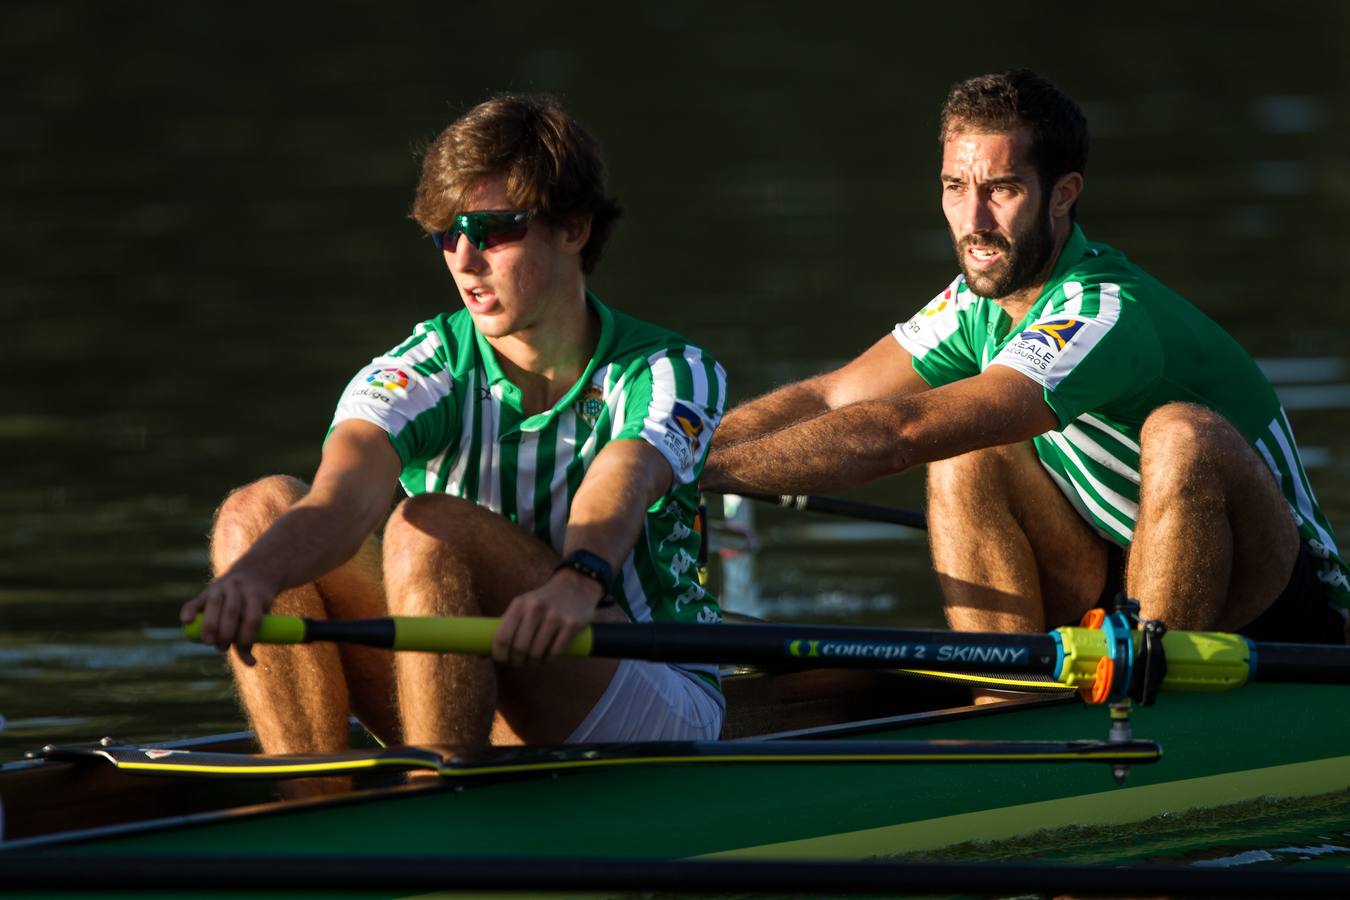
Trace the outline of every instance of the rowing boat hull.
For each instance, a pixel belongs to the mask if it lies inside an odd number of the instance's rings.
[[[65,828],[24,838],[24,810],[15,806],[16,766],[0,773],[0,796],[7,805],[6,850],[42,849],[82,855],[183,854],[324,854],[346,859],[404,855],[471,857],[833,860],[917,853],[971,840],[1001,840],[1072,825],[1115,825],[1266,797],[1311,796],[1350,789],[1350,724],[1335,714],[1346,688],[1317,685],[1254,685],[1226,695],[1167,694],[1156,706],[1134,711],[1135,735],[1161,742],[1165,756],[1160,763],[1132,768],[1123,787],[1116,785],[1108,768],[1099,764],[1031,763],[932,764],[928,763],[745,764],[612,765],[545,775],[380,788],[323,800],[268,802],[255,781],[250,792],[226,782],[199,783],[112,773],[99,774],[186,798],[194,791],[235,792],[245,803],[193,813],[161,805],[139,822],[83,829],[78,802],[68,805]],[[1106,710],[1061,697],[1043,698],[905,716],[810,733],[868,740],[970,739],[1033,740],[1105,737]],[[67,796],[93,771],[77,766],[56,777]]]

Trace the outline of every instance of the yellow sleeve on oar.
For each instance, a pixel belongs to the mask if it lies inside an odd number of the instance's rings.
[[[256,640],[257,643],[276,644],[290,644],[303,643],[308,640],[306,633],[306,619],[294,616],[268,616],[263,617]],[[184,636],[189,640],[196,642],[201,641],[202,617],[199,613],[193,620],[182,626]]]
[[[1164,634],[1162,639],[1167,669],[1162,684],[1163,689],[1187,692],[1221,692],[1246,684],[1250,673],[1251,642],[1241,635],[1212,632],[1191,632],[1177,631]],[[1100,629],[1066,627],[1055,630],[1063,650],[1063,660],[1056,680],[1071,687],[1091,688],[1096,680],[1100,661],[1108,655],[1108,636]],[[1137,654],[1142,640],[1142,633],[1136,632],[1131,635]]]
[[[392,649],[409,651],[450,652],[488,656],[499,620],[495,618],[453,617],[444,618],[394,616],[395,637]],[[590,657],[592,642],[591,628],[585,628],[576,636],[565,650],[563,656]]]
[[[469,617],[387,617],[376,619],[341,621],[308,619],[303,617],[268,615],[263,617],[256,640],[257,644],[295,644],[313,641],[342,641],[395,650],[490,655],[492,642],[500,620],[493,618]],[[582,630],[563,651],[565,656],[590,657],[593,644],[593,632],[589,627]],[[195,642],[201,640],[201,615],[183,627],[184,635]]]

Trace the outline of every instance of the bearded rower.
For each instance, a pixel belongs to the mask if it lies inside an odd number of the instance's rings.
[[[1076,104],[1046,80],[1026,70],[973,78],[953,86],[941,113],[941,202],[962,272],[928,304],[843,368],[771,392],[729,412],[717,437],[702,483],[711,490],[803,494],[858,485],[926,463],[931,546],[949,623],[956,629],[1030,632],[1072,623],[1122,590],[1141,604],[1141,615],[1174,628],[1235,631],[1268,641],[1343,642],[1350,583],[1330,525],[1318,507],[1286,415],[1265,376],[1238,343],[1204,314],[1110,246],[1089,241],[1074,219],[1088,153],[1087,122]]]

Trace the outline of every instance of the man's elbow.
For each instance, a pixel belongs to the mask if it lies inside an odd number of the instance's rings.
[[[874,477],[883,477],[903,472],[921,461],[918,456],[915,439],[911,429],[902,424],[878,423],[873,427],[858,435],[853,442],[852,456],[863,463],[863,467]]]

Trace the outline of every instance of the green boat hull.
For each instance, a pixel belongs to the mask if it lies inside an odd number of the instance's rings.
[[[1159,741],[1165,756],[1159,763],[1131,768],[1124,785],[1117,785],[1108,766],[1082,763],[683,763],[676,765],[609,765],[548,775],[376,789],[325,800],[259,803],[88,830],[71,820],[64,831],[0,844],[0,848],[88,855],[321,854],[346,859],[392,856],[759,860],[839,860],[900,856],[973,840],[1002,840],[1075,825],[1124,825],[1162,815],[1274,797],[1312,796],[1350,789],[1350,725],[1338,712],[1346,687],[1266,684],[1222,694],[1170,694],[1131,716],[1135,736]],[[1060,698],[1031,698],[958,711],[905,716],[809,734],[814,738],[837,735],[849,740],[1067,740],[1106,737],[1107,710]]]

